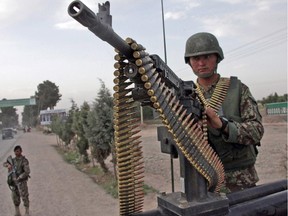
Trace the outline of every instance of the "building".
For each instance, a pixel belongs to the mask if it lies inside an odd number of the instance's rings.
[[[63,120],[66,119],[66,110],[64,109],[57,109],[53,110],[41,110],[40,113],[40,124],[44,126],[46,125],[50,125],[52,121],[53,117],[53,116],[57,115],[58,116]]]
[[[283,115],[281,114],[285,115],[286,114],[287,116],[287,111],[288,103],[286,102],[279,102],[277,103],[271,103],[265,104],[266,111],[267,115]]]

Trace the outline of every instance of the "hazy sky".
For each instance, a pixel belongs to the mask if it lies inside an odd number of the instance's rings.
[[[68,5],[73,1],[61,0],[0,0],[0,81],[0,99],[4,98],[8,99],[27,98],[34,95],[38,85],[47,79],[59,86],[62,99],[56,108],[71,108],[70,100],[74,99],[79,107],[84,101],[92,102],[97,95],[100,85],[98,78],[103,80],[112,93],[115,50],[108,44],[102,41],[67,14]],[[163,0],[164,6],[168,66],[183,80],[196,80],[190,68],[184,62],[184,51],[187,38],[198,32],[210,32],[216,35],[224,52],[225,59],[218,65],[218,72],[223,76],[236,76],[249,86],[252,93],[257,100],[276,92],[281,95],[287,92],[287,0]],[[146,47],[148,53],[157,54],[164,59],[161,5],[161,0],[110,0],[113,29],[123,38],[130,37]],[[83,0],[83,2],[96,13],[98,12],[98,4],[106,1],[92,0]]]

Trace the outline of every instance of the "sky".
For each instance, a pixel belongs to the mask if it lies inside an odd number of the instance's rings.
[[[67,11],[69,4],[73,1],[63,0],[0,0],[0,98],[12,99],[27,98],[34,95],[38,85],[47,79],[58,86],[62,97],[56,108],[70,109],[72,99],[80,106],[85,102],[92,103],[97,96],[100,86],[100,78],[113,94],[114,50],[110,45],[98,38],[86,28],[69,16]],[[236,76],[249,87],[256,101],[276,92],[279,96],[287,93],[287,0],[163,0],[163,5],[167,63],[172,70],[183,80],[195,80],[196,78],[189,66],[184,63],[185,42],[190,36],[198,32],[210,32],[216,36],[223,50],[225,59],[218,66],[218,71],[223,77]],[[110,0],[110,8],[113,29],[123,39],[131,37],[144,46],[149,54],[157,54],[165,60],[161,0]],[[98,0],[82,0],[94,13],[98,13],[98,4],[106,2]],[[17,106],[18,112],[22,108]]]

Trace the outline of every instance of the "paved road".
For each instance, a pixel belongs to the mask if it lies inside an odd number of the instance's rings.
[[[44,135],[39,132],[33,131],[30,133],[19,134],[14,139],[0,142],[0,161],[1,165],[0,172],[0,216],[12,216],[14,212],[14,207],[11,198],[11,193],[6,183],[7,170],[2,167],[2,164],[10,154],[13,154],[13,147],[18,144],[22,145],[24,155],[30,160],[31,178],[28,183],[30,195],[31,209],[31,216],[93,216],[118,215],[118,202],[100,188],[87,176],[74,168],[74,166],[67,164],[55,150],[53,146],[57,143],[54,135]],[[21,209],[23,213],[25,209],[21,203]]]
[[[0,134],[1,135],[0,140],[0,161],[4,160],[8,157],[5,156],[9,153],[11,154],[11,150],[13,152],[14,145],[17,140],[21,134],[24,132],[18,132],[16,135],[15,134],[13,139],[9,138],[11,139],[8,139],[2,140],[2,134]]]

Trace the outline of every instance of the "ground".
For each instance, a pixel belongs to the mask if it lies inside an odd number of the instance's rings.
[[[262,184],[272,182],[278,180],[287,178],[287,120],[286,116],[275,116],[273,117],[263,116],[263,121],[265,133],[262,139],[256,164],[256,167],[260,180],[257,184]],[[166,154],[160,153],[160,145],[157,141],[156,128],[147,125],[143,127],[142,134],[144,151],[145,165],[145,182],[162,192],[171,192],[170,156]],[[179,165],[178,160],[174,159],[173,161],[174,165],[175,191],[179,191],[181,188],[179,178]],[[146,200],[146,208],[156,208],[158,204],[153,201],[156,200],[156,195],[147,198]]]
[[[118,201],[107,194],[93,181],[83,173],[76,169],[73,165],[67,164],[55,150],[56,138],[54,135],[45,135],[42,133],[34,130],[30,133],[19,135],[16,144],[21,144],[23,148],[24,154],[29,159],[31,168],[31,177],[29,184],[31,207],[31,215],[36,216],[102,216],[118,215]],[[287,178],[287,123],[286,118],[274,119],[264,118],[265,135],[262,140],[258,158],[256,166],[259,174],[261,184]],[[155,188],[160,192],[171,192],[170,156],[160,152],[160,145],[157,139],[156,126],[147,125],[143,124],[141,128],[142,141],[145,165],[145,183]],[[10,192],[6,184],[6,170],[0,168],[0,189],[1,193],[0,200],[0,216],[7,216],[13,215],[13,205],[10,196]],[[156,208],[157,204],[157,194],[150,194],[145,197],[144,211]],[[179,176],[179,164],[177,159],[173,160],[174,165],[175,185],[175,191],[180,191]],[[23,211],[23,207],[21,204],[21,210]],[[8,155],[13,153],[9,151]]]

